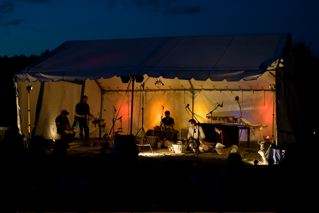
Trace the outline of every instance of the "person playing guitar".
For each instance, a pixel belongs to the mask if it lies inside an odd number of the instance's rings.
[[[195,119],[190,119],[189,121],[190,125],[188,130],[188,134],[187,136],[188,142],[187,147],[190,146],[190,147],[195,154],[198,155],[199,151],[203,151],[203,145],[204,147],[203,140],[204,138],[205,140],[205,135],[203,130],[201,126],[197,123]]]
[[[65,142],[67,143],[73,139],[74,133],[73,128],[71,128],[70,123],[68,118],[69,112],[65,109],[60,112],[60,114],[56,117],[55,121],[57,130],[57,132],[60,136],[60,139]]]
[[[76,113],[75,116],[73,127],[78,123],[79,124],[80,132],[80,139],[83,140],[88,141],[89,139],[89,127],[88,122],[90,118],[94,117],[90,112],[90,108],[88,102],[87,104],[88,98],[88,97],[84,95],[81,99],[81,101],[76,105],[75,110]],[[84,131],[84,135],[83,137],[83,133]]]

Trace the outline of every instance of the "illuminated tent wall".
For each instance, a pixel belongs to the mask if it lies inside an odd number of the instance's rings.
[[[220,116],[234,116],[239,117],[239,108],[234,98],[239,95],[244,118],[253,124],[262,124],[267,125],[262,134],[277,137],[278,119],[286,129],[290,128],[289,122],[283,121],[285,110],[278,106],[278,92],[274,89],[279,80],[277,73],[284,68],[284,52],[288,39],[286,35],[251,35],[249,36],[222,36],[150,38],[103,40],[81,41],[67,41],[53,51],[51,56],[39,64],[28,68],[16,76],[17,90],[18,122],[23,133],[27,134],[27,95],[26,86],[31,84],[34,88],[30,93],[31,127],[39,135],[49,138],[56,138],[56,132],[54,120],[61,109],[67,109],[70,113],[70,119],[73,123],[74,109],[82,94],[88,95],[92,114],[106,120],[108,132],[112,124],[114,109],[119,110],[119,114],[122,118],[116,125],[116,129],[122,127],[124,133],[129,133],[130,127],[131,83],[123,83],[122,79],[131,76],[143,76],[143,82],[135,82],[133,122],[133,131],[134,135],[141,127],[142,119],[142,105],[144,109],[144,129],[147,130],[159,124],[163,111],[170,110],[176,122],[176,129],[185,128],[191,115],[186,111],[185,107],[188,103],[197,115],[201,122],[209,122],[205,115],[219,103],[223,102],[224,107],[216,110],[213,115]],[[91,125],[91,133],[94,137],[98,135],[98,128]],[[252,131],[252,137],[257,139],[261,133]],[[276,116],[279,111],[280,117]]]

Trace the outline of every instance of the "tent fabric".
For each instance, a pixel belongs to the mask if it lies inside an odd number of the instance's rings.
[[[186,80],[174,78],[175,79],[161,78],[163,77],[157,78],[151,77],[147,75],[144,75],[144,79],[142,83],[136,82],[135,85],[135,90],[141,90],[143,82],[145,90],[188,90],[192,89],[199,90],[253,90],[269,90],[269,85],[275,83],[275,77],[268,71],[258,76],[258,78],[254,78],[249,80],[245,80],[235,81],[229,82],[225,80],[223,81],[213,81],[209,79],[203,81],[191,79],[190,80]],[[120,77],[113,77],[106,79],[98,79],[96,80],[104,91],[128,91],[132,88],[129,83],[123,83]],[[160,81],[162,83],[156,83]]]
[[[81,85],[75,84],[68,82],[49,82],[45,83],[42,103],[42,107],[40,113],[39,122],[37,126],[35,131],[36,135],[39,135],[49,139],[58,139],[58,135],[56,129],[55,119],[59,114],[62,110],[66,110],[70,113],[69,118],[71,125],[74,121],[75,109],[75,105],[79,102],[80,98],[81,90]]]
[[[57,81],[61,80],[68,81],[89,79],[108,78],[115,76],[144,75],[145,74],[152,77],[158,77],[188,79],[205,80],[209,78],[214,81],[221,81],[223,80],[234,81],[261,74],[282,54],[287,35],[250,35],[248,36],[204,36],[182,37],[150,38],[122,39],[99,40],[77,41],[67,41],[54,50],[51,56],[38,65],[30,67],[17,75],[18,78],[32,80],[36,79],[44,81]]]
[[[205,81],[190,80],[194,88],[196,89],[194,99],[194,112],[198,115],[199,120],[204,123],[211,122],[206,118],[206,114],[214,108],[217,103],[223,102],[223,108],[219,108],[214,113],[215,116],[232,116],[239,117],[239,108],[234,98],[239,95],[243,113],[243,117],[253,124],[260,124],[267,125],[262,132],[251,131],[251,136],[252,140],[260,140],[261,134],[271,136],[272,132],[272,115],[273,111],[274,91],[269,90],[268,86],[275,83],[275,78],[266,71],[258,80],[233,82],[221,81],[212,81],[209,79]],[[160,124],[160,120],[165,110],[171,111],[172,115],[175,119],[175,128],[180,131],[184,128],[187,128],[188,121],[192,116],[184,109],[187,104],[192,105],[192,94],[188,80],[170,79],[160,78],[164,85],[155,85],[157,78],[145,76],[145,91],[141,90],[141,83],[135,83],[133,122],[133,134],[136,134],[142,126],[142,106],[144,106],[144,131],[151,129]],[[89,97],[88,101],[93,115],[104,119],[106,123],[106,128],[102,130],[109,133],[114,115],[114,109],[118,110],[120,119],[116,122],[115,131],[122,130],[124,134],[129,132],[130,126],[131,87],[129,83],[122,83],[120,77],[113,77],[108,79],[90,80],[86,80],[84,93]],[[45,82],[44,94],[39,122],[36,128],[37,134],[49,139],[56,139],[57,137],[54,120],[62,109],[67,109],[70,113],[69,118],[72,124],[75,109],[75,105],[79,102],[81,93],[81,85],[68,82],[62,81],[60,82]],[[23,81],[18,81],[18,86],[20,93],[19,99],[21,108],[20,112],[21,116],[22,131],[25,135],[27,132],[26,86],[29,84]],[[34,126],[34,115],[38,98],[40,83],[38,81],[30,83],[35,87],[31,94],[32,129]],[[98,137],[98,127],[90,122],[90,133],[91,137]],[[98,86],[99,84],[105,90],[101,92]],[[144,105],[141,103],[144,96]],[[239,87],[243,89],[248,90],[240,90]]]

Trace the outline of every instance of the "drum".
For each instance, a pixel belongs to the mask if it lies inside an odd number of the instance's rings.
[[[148,144],[149,143],[150,144],[152,148],[156,148],[157,147],[157,143],[159,139],[157,136],[146,136],[146,140]]]
[[[174,152],[174,153],[179,154],[183,153],[183,145],[179,143],[177,144],[172,144],[172,148]]]
[[[165,139],[172,141],[177,141],[178,131],[174,129],[170,128],[168,128],[162,131],[162,138]]]

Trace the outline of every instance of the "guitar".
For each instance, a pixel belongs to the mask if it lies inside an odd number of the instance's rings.
[[[93,115],[89,114],[91,115],[80,115],[76,113],[75,112],[75,117],[78,118],[85,118],[87,121],[96,120],[99,118],[95,118]]]

